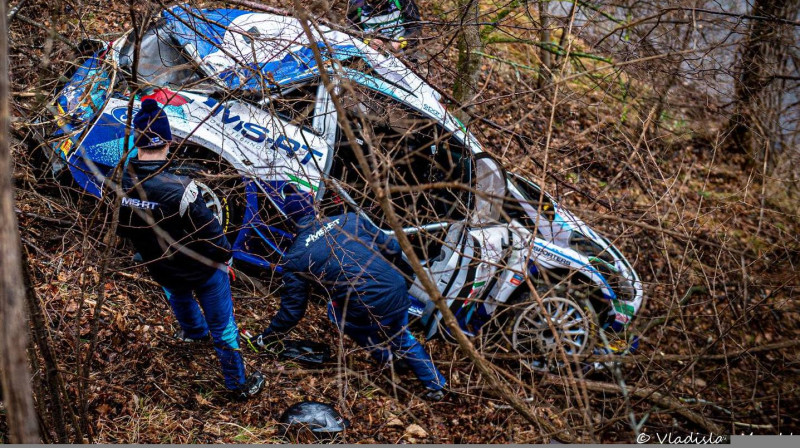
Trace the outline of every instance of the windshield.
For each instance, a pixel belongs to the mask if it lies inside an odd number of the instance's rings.
[[[193,82],[199,81],[201,77],[196,68],[173,40],[164,20],[159,20],[142,36],[137,69],[138,81],[154,86],[178,88]],[[132,74],[134,57],[135,41],[134,36],[131,32],[122,48],[119,60],[120,66],[129,76]]]

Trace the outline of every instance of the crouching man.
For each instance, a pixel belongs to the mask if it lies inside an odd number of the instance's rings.
[[[234,316],[227,261],[231,259],[230,246],[219,223],[203,200],[194,181],[187,177],[171,173],[167,153],[172,136],[168,118],[154,99],[146,99],[133,121],[138,156],[130,159],[123,174],[122,185],[125,195],[122,199],[119,222],[119,235],[130,239],[154,278],[163,288],[180,327],[177,337],[182,342],[202,342],[212,340],[221,365],[226,388],[231,391],[235,399],[247,399],[259,393],[264,386],[264,377],[259,371],[245,377],[245,367],[240,350],[238,329]]]
[[[396,358],[403,359],[427,389],[424,398],[436,401],[441,400],[446,382],[423,347],[408,330],[408,309],[410,301],[404,276],[392,262],[401,265],[405,264],[398,241],[386,235],[365,219],[350,213],[317,221],[309,196],[288,185],[285,189],[284,210],[297,229],[295,241],[285,254],[281,307],[267,329],[255,338],[255,345],[266,347],[277,341],[297,324],[305,314],[310,290],[308,281],[316,281],[328,291],[332,300],[328,306],[328,315],[341,331],[370,352],[378,362],[385,364]]]

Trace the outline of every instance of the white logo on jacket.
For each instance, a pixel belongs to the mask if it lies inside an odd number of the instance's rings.
[[[336,226],[340,223],[340,219],[336,219],[326,224],[314,233],[307,237],[305,243],[305,247],[308,247],[311,243],[315,242],[325,235],[329,233],[330,229]]]
[[[134,208],[154,210],[160,204],[156,202],[147,201],[143,201],[135,198],[123,197],[121,205]]]
[[[199,194],[198,188],[194,181],[191,181],[187,186],[181,199],[179,208],[179,212],[180,216],[184,216],[190,205],[195,202]]]

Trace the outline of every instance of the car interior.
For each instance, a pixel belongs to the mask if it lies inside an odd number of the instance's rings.
[[[425,261],[436,257],[440,252],[446,230],[451,223],[465,219],[471,203],[472,158],[468,149],[436,122],[388,97],[359,85],[350,84],[351,93],[343,97],[348,123],[356,137],[356,142],[350,142],[341,127],[338,132],[334,158],[329,177],[336,180],[339,188],[329,188],[322,202],[326,213],[337,213],[344,202],[339,195],[344,194],[380,228],[390,231],[391,226],[370,187],[356,152],[363,154],[371,172],[383,185],[388,187],[395,214],[414,245],[418,256]]]
[[[141,38],[138,64],[136,68],[138,80],[150,85],[166,87],[184,88],[200,81],[202,77],[196,67],[186,56],[181,49],[172,39],[169,30],[165,27],[166,22],[161,19],[148,29]],[[135,49],[135,39],[132,32],[122,47],[119,58],[120,67],[129,79],[132,74]]]

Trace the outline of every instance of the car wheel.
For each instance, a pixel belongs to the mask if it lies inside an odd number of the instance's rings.
[[[569,297],[549,296],[541,296],[541,304],[528,294],[524,307],[514,317],[511,332],[511,346],[531,368],[550,369],[563,364],[564,355],[569,359],[575,356],[585,356],[591,354],[595,344],[597,328],[597,317],[590,304],[583,305]],[[558,347],[563,347],[563,351]]]

